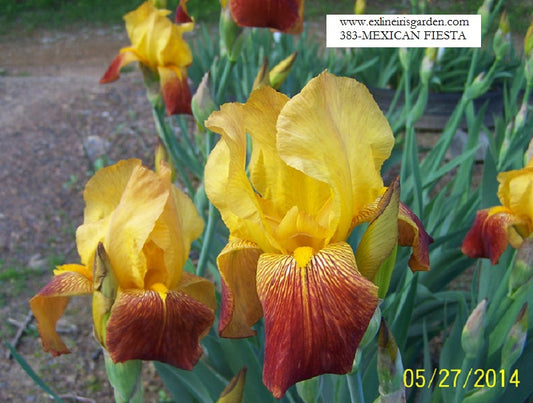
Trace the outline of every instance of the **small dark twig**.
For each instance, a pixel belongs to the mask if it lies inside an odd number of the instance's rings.
[[[96,401],[90,398],[88,398],[72,394],[64,394],[59,396],[62,399],[69,400],[73,400],[77,402],[92,403],[96,403]]]
[[[16,348],[22,336],[26,329],[34,318],[32,311],[30,310],[26,316],[24,321],[20,323],[16,333],[12,340],[11,341],[11,345],[15,348]],[[8,350],[6,354],[6,359],[11,359],[12,357],[11,351]]]

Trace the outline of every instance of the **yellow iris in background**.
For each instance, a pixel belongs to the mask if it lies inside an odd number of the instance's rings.
[[[199,342],[213,324],[215,304],[214,286],[206,280],[183,271],[189,252],[191,242],[201,234],[203,223],[190,199],[170,182],[170,168],[162,162],[157,174],[141,165],[140,160],[126,160],[98,171],[87,183],[84,193],[86,205],[83,224],[77,229],[76,238],[81,264],[69,264],[57,267],[54,278],[29,302],[37,320],[44,349],[56,355],[70,352],[54,329],[57,321],[63,313],[70,297],[76,295],[93,294],[93,315],[96,337],[107,350],[115,363],[133,359],[158,360],[186,369],[192,369],[202,352]],[[102,271],[102,264],[107,270]]]
[[[125,15],[126,29],[131,42],[131,46],[122,48],[101,79],[99,83],[107,83],[118,79],[120,71],[127,64],[138,61],[146,68],[156,74],[159,78],[161,90],[168,114],[191,113],[191,95],[187,80],[187,67],[191,65],[193,60],[192,53],[187,43],[183,38],[183,33],[193,30],[194,24],[190,19],[186,22],[178,24],[172,23],[168,16],[171,12],[168,10],[156,8],[151,2],[147,1],[133,11]],[[184,6],[179,7],[180,21],[187,21],[183,14],[186,13]]]
[[[253,92],[246,104],[232,103],[224,105],[206,121],[206,127],[222,135],[209,157],[205,171],[206,193],[221,215],[230,232],[230,240],[217,259],[222,281],[222,304],[219,325],[220,335],[227,337],[247,337],[256,333],[250,327],[264,315],[266,336],[263,381],[276,398],[280,398],[290,386],[299,381],[324,373],[345,373],[351,370],[356,349],[378,304],[378,290],[372,281],[380,265],[390,254],[397,242],[414,246],[411,268],[428,269],[427,247],[430,240],[416,217],[399,202],[399,187],[396,182],[386,189],[380,174],[381,165],[390,155],[394,141],[390,126],[365,86],[352,79],[336,77],[328,73],[323,73],[308,83],[301,93],[291,99],[265,85]],[[362,241],[356,256],[346,241],[354,226],[370,221],[368,241]],[[251,138],[251,154],[247,164],[247,135]]]
[[[533,158],[524,168],[500,173],[497,178],[499,182],[498,195],[501,205],[478,211],[472,227],[465,237],[462,248],[463,253],[470,257],[482,257],[489,258],[493,264],[497,263],[501,255],[505,250],[508,244],[515,248],[519,248],[525,238],[530,236],[533,231]]]

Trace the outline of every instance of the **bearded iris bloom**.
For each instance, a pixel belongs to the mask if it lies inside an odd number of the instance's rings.
[[[533,158],[524,168],[500,173],[497,178],[499,182],[498,197],[502,205],[489,208],[478,211],[472,227],[467,234],[463,242],[462,249],[463,253],[472,258],[482,257],[490,259],[492,264],[496,264],[509,243],[514,248],[519,248],[525,238],[529,237],[533,232]]]
[[[266,340],[263,381],[276,398],[280,398],[290,386],[299,381],[324,373],[345,373],[351,370],[356,349],[378,304],[378,290],[372,281],[380,265],[398,242],[415,246],[410,267],[417,269],[428,269],[427,249],[430,239],[415,216],[399,202],[399,187],[396,182],[386,189],[380,174],[382,163],[389,157],[394,140],[387,121],[365,87],[354,80],[323,73],[308,83],[301,93],[291,99],[267,86],[254,90],[246,104],[226,103],[206,121],[206,127],[222,135],[208,159],[205,172],[206,193],[221,215],[230,232],[229,242],[219,255],[217,261],[222,281],[222,304],[218,330],[223,337],[247,337],[256,334],[251,327],[264,315]],[[361,242],[356,255],[346,241],[355,225],[370,221],[368,241]],[[252,140],[252,151],[247,165],[247,134]]]
[[[157,8],[150,2],[145,2],[135,10],[125,15],[126,29],[131,42],[131,46],[122,48],[101,79],[99,83],[106,83],[111,82],[119,78],[120,70],[128,64],[137,61],[159,81],[160,89],[169,115],[183,113],[191,114],[191,95],[187,80],[187,68],[192,62],[192,53],[182,34],[192,30],[194,26],[193,21],[185,17],[186,11],[184,5],[179,7],[180,21],[186,22],[175,24],[167,17],[171,11]],[[151,82],[155,79],[148,74],[144,74]]]
[[[213,285],[205,279],[193,275],[183,270],[193,240],[201,234],[203,224],[191,200],[170,182],[171,170],[162,162],[157,174],[141,165],[140,160],[126,160],[98,171],[88,182],[84,192],[85,201],[84,222],[77,230],[76,238],[81,264],[69,264],[58,267],[53,278],[29,303],[37,320],[44,350],[56,355],[70,352],[55,330],[56,323],[64,311],[71,296],[93,293],[93,317],[96,338],[107,349],[114,363],[135,359],[162,361],[184,369],[192,369],[202,352],[198,339],[208,332],[214,321],[215,298]],[[105,282],[108,289],[106,294],[101,284]],[[107,273],[99,269],[102,265],[108,269]]]
[[[229,9],[233,18],[238,25],[248,27],[268,27],[283,32],[295,34],[301,32],[303,28],[303,20],[304,0],[221,0],[221,5],[224,10],[229,3]]]

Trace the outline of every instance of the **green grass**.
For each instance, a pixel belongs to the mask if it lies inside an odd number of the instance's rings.
[[[143,2],[140,0],[1,0],[0,5],[0,34],[14,35],[41,28],[46,29],[65,29],[83,24],[98,25],[107,25],[122,24],[122,16]],[[328,13],[353,13],[354,0],[327,1],[315,0],[306,0],[305,5],[305,18],[321,18]],[[525,2],[520,0],[507,0],[505,4],[510,17],[512,27],[515,32],[522,34],[526,31],[533,8]],[[482,1],[476,0],[451,1],[447,0],[432,0],[429,6],[429,12],[442,13],[475,13]],[[217,22],[219,13],[219,0],[189,0],[187,6],[190,13],[199,21]],[[393,1],[375,0],[367,2],[367,13],[407,13],[411,11],[410,2],[398,0]],[[172,10],[176,8],[178,0],[167,0],[167,8]]]

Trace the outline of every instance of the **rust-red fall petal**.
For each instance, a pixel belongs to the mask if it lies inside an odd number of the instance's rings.
[[[276,398],[281,398],[289,387],[299,381],[325,373],[343,374],[351,370],[356,349],[377,306],[377,287],[360,275],[356,268],[353,252],[347,243],[341,242],[328,246],[312,255],[305,267],[301,268],[293,256],[264,253],[259,260],[257,278],[258,295],[263,306],[265,321],[265,359],[263,373],[263,382]]]
[[[118,297],[113,306],[107,326],[106,345],[113,362],[117,363],[135,359],[160,361],[183,369],[192,370],[202,353],[202,349],[199,343],[199,339],[214,322],[214,311],[181,291],[169,291],[164,300],[158,292],[150,290],[126,290],[119,293]]]

